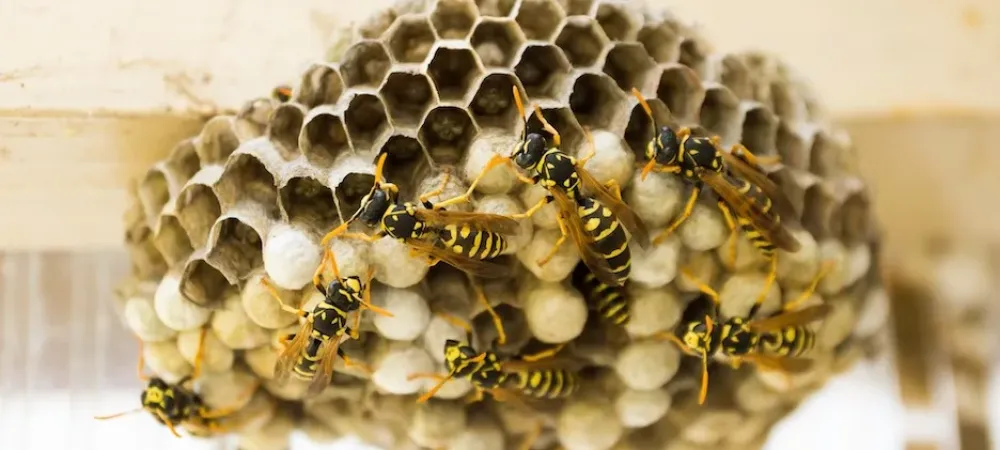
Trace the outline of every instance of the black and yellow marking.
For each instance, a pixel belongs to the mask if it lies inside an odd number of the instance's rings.
[[[583,295],[590,309],[596,310],[603,321],[613,325],[623,325],[627,323],[630,317],[628,300],[624,287],[620,286],[612,286],[601,282],[582,261],[575,268],[572,275],[572,283]]]
[[[476,259],[491,259],[500,255],[508,247],[508,241],[502,234],[498,233],[474,229],[466,224],[449,224],[438,231],[440,244],[454,252]]]
[[[596,200],[588,197],[583,197],[578,200],[578,214],[583,223],[584,230],[590,235],[594,242],[594,248],[600,256],[604,258],[617,280],[619,286],[624,285],[630,275],[631,265],[631,256],[628,237],[620,222],[616,219],[611,210]]]
[[[510,375],[507,379],[511,386],[528,396],[543,399],[559,399],[569,397],[578,390],[579,382],[577,374],[566,370],[531,370],[529,371],[520,371]]]

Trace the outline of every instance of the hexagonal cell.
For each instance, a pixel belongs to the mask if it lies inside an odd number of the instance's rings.
[[[660,76],[659,84],[657,90],[657,97],[664,102],[673,117],[679,121],[685,123],[693,121],[697,118],[698,110],[701,105],[705,95],[705,91],[696,73],[689,68],[681,65],[674,65],[666,68]]]
[[[438,94],[441,100],[457,100],[463,98],[468,91],[473,81],[481,75],[483,71],[474,52],[469,47],[451,47],[441,46],[434,51],[427,69],[429,75],[437,88]]]
[[[161,254],[166,262],[172,266],[185,260],[192,253],[193,249],[192,245],[185,231],[181,226],[178,218],[172,215],[161,216],[157,231],[153,239],[154,245]]]
[[[817,241],[827,238],[831,236],[831,218],[834,207],[834,202],[830,194],[826,185],[821,182],[805,190],[804,205],[802,212],[801,223],[806,230],[813,234]]]
[[[243,153],[234,156],[227,164],[223,173],[216,184],[216,191],[220,205],[224,211],[240,201],[250,200],[257,204],[265,207],[273,205],[276,207],[277,195],[274,178],[264,165],[253,155]]]
[[[704,49],[704,43],[692,38],[683,40],[680,45],[680,53],[678,59],[679,63],[689,67],[700,74],[704,73],[705,64],[707,55],[707,49]]]
[[[190,184],[181,191],[175,203],[176,213],[180,225],[185,231],[193,246],[200,249],[206,245],[211,226],[217,220],[221,213],[219,202],[211,188],[203,184]]]
[[[553,0],[522,0],[515,19],[520,26],[526,37],[531,40],[541,40],[546,41],[551,39],[559,25],[565,17],[563,9]]]
[[[533,99],[555,99],[559,95],[558,90],[571,69],[569,62],[561,50],[551,45],[533,45],[529,44],[522,52],[514,69],[515,73],[525,89],[527,95]]]
[[[397,61],[403,63],[420,63],[426,58],[437,38],[428,19],[419,15],[409,15],[399,17],[387,33],[388,37],[388,44],[392,57]]]
[[[231,282],[245,278],[255,268],[261,267],[263,263],[262,254],[262,238],[255,229],[237,217],[225,217],[216,223],[212,234],[216,237],[215,242],[205,259]]]
[[[593,8],[595,0],[560,0],[559,2],[568,15],[572,16],[575,15],[589,15]]]
[[[346,126],[350,141],[355,149],[365,149],[370,148],[376,140],[390,129],[388,122],[384,104],[375,94],[357,93],[350,101],[344,114]]]
[[[420,120],[436,101],[433,89],[430,80],[424,75],[419,73],[395,72],[390,74],[379,92],[385,101],[389,114],[395,125],[413,127],[417,126]]]
[[[778,154],[781,158],[783,165],[804,170],[808,169],[809,161],[809,155],[807,151],[806,142],[786,123],[780,121],[777,131],[776,145]]]
[[[852,244],[865,241],[870,235],[872,224],[870,215],[871,203],[866,191],[850,195],[841,206],[840,211],[842,217],[841,234],[840,238],[848,244]]]
[[[391,64],[387,51],[381,42],[373,40],[365,40],[353,44],[341,59],[341,71],[343,75],[344,82],[348,88],[361,86],[375,88],[380,85]]]
[[[168,268],[167,264],[160,253],[153,244],[150,228],[144,226],[140,226],[126,230],[125,240],[133,273],[137,276],[143,279],[150,279],[161,278],[166,272]]]
[[[636,101],[629,116],[629,120],[624,133],[625,140],[632,150],[639,158],[645,158],[645,149],[650,140],[653,139],[655,131],[653,123],[639,104]],[[646,100],[652,110],[656,125],[663,126],[672,126],[670,114],[666,106],[659,99],[651,98]]]
[[[611,78],[603,74],[585,73],[574,82],[570,96],[569,103],[571,109],[576,116],[581,125],[593,128],[607,129],[612,130],[616,124],[623,126],[626,112],[626,97],[622,90],[618,89]]]
[[[204,307],[217,308],[221,306],[230,284],[220,272],[203,259],[192,259],[187,263],[181,276],[180,291],[187,300]]]
[[[525,38],[515,21],[508,19],[497,19],[483,18],[476,27],[472,35],[471,42],[482,64],[487,67],[510,67],[514,62],[517,50],[523,45]]]
[[[815,135],[810,151],[810,164],[809,168],[810,172],[820,176],[828,176],[837,172],[840,168],[839,157],[842,151],[842,149],[836,141],[825,133],[820,132]]]
[[[324,167],[329,167],[339,155],[352,149],[343,120],[332,108],[323,107],[311,110],[299,135],[299,146],[302,152],[311,163]]]
[[[516,0],[476,0],[476,5],[478,6],[479,12],[482,16],[491,17],[509,17],[511,14],[516,3]]]
[[[344,82],[337,68],[327,64],[314,64],[304,73],[299,88],[295,93],[295,101],[304,105],[310,109],[323,104],[335,104],[344,90]]]
[[[636,43],[620,43],[614,45],[607,55],[604,66],[603,71],[613,78],[622,91],[628,92],[634,87],[644,91],[647,87],[647,83],[651,83],[656,71],[655,63],[642,46]]]
[[[233,121],[231,117],[225,116],[216,116],[211,119],[204,125],[196,142],[196,151],[202,165],[216,164],[225,162],[226,158],[240,145],[240,141],[233,128]]]
[[[306,111],[297,104],[285,103],[276,108],[271,116],[267,129],[266,134],[271,142],[275,145],[279,152],[286,160],[291,159],[299,153],[298,138],[300,134]]]
[[[733,93],[723,86],[715,85],[707,89],[701,108],[699,117],[703,127],[712,134],[720,136],[724,142],[731,142],[738,137],[739,127],[739,100]]]
[[[494,128],[509,129],[524,119],[519,117],[512,98],[512,87],[516,85],[520,87],[517,78],[508,73],[490,73],[485,76],[480,83],[469,105],[473,118],[480,128]]]
[[[776,115],[784,120],[793,121],[799,117],[800,111],[798,99],[795,94],[788,89],[784,83],[776,82],[770,85],[771,97],[772,97],[773,109]]]
[[[176,146],[171,151],[165,162],[166,169],[172,173],[179,183],[183,183],[190,179],[200,168],[200,162],[194,142],[191,138],[182,141]]]
[[[417,130],[401,130],[397,129],[380,148],[379,153],[389,153],[385,166],[386,178],[396,183],[401,183],[411,178],[415,167],[426,162],[428,158],[426,149],[417,137]]]
[[[551,124],[560,135],[561,141],[561,149],[568,154],[575,154],[584,142],[583,131],[573,112],[568,108],[548,108],[542,107],[542,116]],[[530,114],[527,126],[529,133],[534,132],[540,133],[548,137],[536,115],[532,112]]]
[[[607,37],[595,21],[588,17],[569,17],[560,31],[556,40],[556,45],[564,51],[571,64],[575,67],[590,67],[599,63],[609,42]]]
[[[443,39],[464,39],[469,33],[478,15],[478,10],[477,6],[473,0],[438,0],[431,15],[431,21],[438,35]]]
[[[778,127],[778,119],[771,111],[762,105],[756,105],[745,111],[742,129],[742,144],[748,148],[756,155],[774,155],[778,152],[776,150]]]
[[[749,73],[747,67],[739,57],[732,55],[728,55],[721,60],[721,69],[720,82],[736,95],[740,99],[753,99],[753,90]]]
[[[602,29],[609,39],[613,41],[631,41],[635,39],[642,21],[642,17],[634,7],[624,3],[602,2],[598,7],[596,13],[596,18]]]
[[[681,44],[682,38],[677,24],[672,22],[664,22],[654,25],[647,25],[640,29],[637,39],[644,47],[649,55],[658,63],[673,63],[679,60],[681,49]]]
[[[154,168],[149,170],[138,186],[137,194],[144,211],[145,217],[149,218],[153,218],[157,217],[170,198],[170,194],[166,177],[162,171]],[[151,227],[154,224],[150,223]]]
[[[337,222],[337,212],[333,192],[319,181],[310,177],[295,177],[288,180],[286,184],[279,189],[279,206],[283,214],[288,221],[307,224],[311,228],[315,230],[330,230]]]
[[[429,151],[431,159],[440,164],[456,164],[465,153],[473,138],[478,134],[478,130],[468,113],[462,108],[450,106],[441,106],[431,111],[424,120],[418,133],[418,137]]]
[[[357,28],[357,32],[363,39],[377,39],[383,35],[389,28],[392,24],[396,17],[396,10],[386,9],[371,15],[360,24]]]

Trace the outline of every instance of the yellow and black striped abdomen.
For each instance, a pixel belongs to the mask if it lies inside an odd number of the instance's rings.
[[[815,344],[815,333],[807,327],[803,326],[796,326],[794,327],[787,327],[779,330],[763,333],[760,340],[761,350],[767,355],[787,357],[795,357],[803,355],[813,348]]]
[[[607,262],[621,284],[625,283],[629,276],[631,267],[631,257],[628,245],[628,237],[622,225],[610,209],[596,200],[588,197],[578,198],[578,213],[583,223],[584,230],[589,233],[594,240],[594,248]]]
[[[465,225],[449,224],[439,232],[440,241],[443,246],[456,253],[462,254],[474,259],[486,260],[496,257],[506,249],[508,244],[507,240],[502,234],[486,231],[478,230]]]
[[[319,357],[318,352],[325,340],[320,334],[314,331],[309,343],[307,344],[294,367],[292,372],[295,377],[304,380],[310,380],[314,377],[318,367]]]
[[[624,287],[618,286],[610,286],[601,282],[584,263],[580,262],[574,270],[572,277],[573,284],[583,295],[590,309],[596,310],[603,321],[615,325],[623,325],[630,319],[628,302]]]
[[[508,387],[519,391],[527,396],[542,399],[558,399],[565,398],[573,394],[579,388],[579,379],[576,373],[568,370],[532,370],[517,372],[508,378]]]

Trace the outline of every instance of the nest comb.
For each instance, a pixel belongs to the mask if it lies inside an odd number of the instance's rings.
[[[674,15],[627,2],[583,0],[440,0],[399,2],[351,30],[340,46],[305,71],[286,104],[264,97],[251,100],[236,114],[210,118],[200,134],[182,142],[137,183],[126,219],[133,274],[122,286],[119,306],[128,327],[144,341],[149,368],[169,382],[190,373],[198,330],[208,326],[204,394],[209,404],[230,402],[244,386],[261,385],[240,412],[239,438],[244,449],[283,450],[295,428],[320,441],[352,434],[383,448],[513,449],[538,423],[543,425],[536,449],[760,448],[769,429],[832,374],[848,367],[871,343],[885,298],[878,273],[879,237],[849,137],[825,121],[814,97],[789,67],[765,53],[719,53]],[[624,188],[624,197],[651,229],[665,226],[681,209],[688,190],[675,176],[653,176],[641,182],[633,163],[642,157],[653,127],[629,91],[634,86],[648,98],[658,120],[718,135],[727,147],[740,141],[759,155],[779,155],[785,167],[772,175],[800,212],[802,250],[779,259],[778,280],[768,295],[764,314],[801,292],[826,260],[835,264],[814,295],[835,308],[819,328],[814,370],[788,380],[745,366],[738,370],[714,363],[708,404],[697,405],[698,362],[681,354],[671,343],[648,339],[675,326],[697,288],[677,274],[684,265],[721,292],[724,316],[745,312],[763,283],[762,258],[741,238],[734,273],[722,263],[728,231],[720,214],[706,201],[677,233],[649,251],[635,250],[628,295],[633,318],[620,334],[609,332],[589,314],[582,296],[566,280],[579,259],[569,244],[544,268],[534,263],[558,236],[553,210],[536,215],[510,250],[524,268],[513,289],[501,282],[484,286],[508,327],[510,351],[532,342],[571,343],[568,350],[589,362],[582,391],[572,399],[526,414],[499,402],[465,405],[460,398],[470,387],[456,382],[423,407],[413,403],[429,382],[405,379],[409,373],[443,369],[442,342],[465,333],[433,313],[444,312],[469,318],[483,340],[489,337],[489,319],[477,305],[462,275],[442,265],[429,269],[400,243],[385,238],[373,244],[336,240],[331,244],[344,275],[361,275],[375,267],[374,303],[395,313],[394,318],[365,316],[361,339],[344,344],[348,354],[373,366],[371,378],[339,365],[332,384],[320,397],[307,398],[301,385],[276,385],[271,379],[277,352],[276,337],[295,329],[296,317],[281,311],[257,282],[266,274],[288,303],[309,306],[320,296],[309,281],[321,257],[320,237],[355,211],[372,184],[375,156],[386,151],[393,159],[387,175],[408,197],[436,186],[445,167],[457,174],[439,198],[461,193],[494,152],[508,153],[523,127],[510,96],[516,85],[561,132],[564,152],[585,152],[584,128],[592,129],[597,155],[586,166],[602,181],[614,179]],[[478,186],[476,210],[516,214],[541,197],[540,189],[515,189],[514,174],[496,169]]]

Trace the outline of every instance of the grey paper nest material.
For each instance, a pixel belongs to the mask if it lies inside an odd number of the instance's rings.
[[[538,0],[402,2],[354,29],[354,40],[304,72],[289,104],[263,98],[250,101],[237,115],[211,118],[200,135],[182,142],[139,182],[126,221],[134,275],[123,287],[121,305],[126,324],[145,342],[149,368],[171,382],[190,372],[199,328],[208,327],[205,393],[210,403],[229,403],[256,379],[261,387],[240,412],[242,449],[281,450],[296,427],[318,440],[353,434],[385,448],[513,449],[539,422],[545,425],[536,448],[597,449],[759,448],[771,426],[833,374],[851,365],[885,319],[878,267],[878,238],[850,139],[822,119],[815,100],[787,67],[766,54],[718,54],[687,25],[670,14],[616,1]],[[507,324],[511,351],[531,341],[570,343],[567,351],[590,362],[581,391],[569,401],[548,403],[530,415],[510,404],[489,401],[467,406],[461,400],[469,385],[453,382],[425,406],[413,402],[430,382],[406,380],[409,373],[442,370],[444,339],[465,337],[463,331],[434,313],[445,312],[472,319],[482,343],[493,338],[489,318],[476,303],[463,276],[442,264],[430,270],[397,242],[386,238],[372,244],[337,239],[332,246],[345,277],[376,268],[373,301],[396,316],[364,315],[361,340],[344,343],[347,354],[374,367],[371,378],[339,365],[333,383],[321,397],[304,399],[304,386],[271,381],[278,348],[275,337],[295,329],[296,316],[282,312],[257,282],[266,274],[290,304],[311,305],[320,299],[310,279],[321,258],[320,237],[355,211],[373,181],[373,163],[378,152],[391,152],[395,161],[386,174],[408,198],[436,186],[443,167],[455,165],[457,175],[441,198],[461,193],[494,152],[510,152],[522,127],[511,99],[511,86],[520,87],[549,114],[563,138],[563,151],[576,155],[585,147],[584,126],[593,130],[598,155],[586,165],[600,180],[616,179],[624,188],[624,197],[651,229],[663,228],[681,210],[688,191],[679,179],[663,173],[640,182],[634,162],[641,159],[653,127],[627,90],[636,86],[651,101],[656,116],[719,135],[726,147],[740,141],[759,155],[781,155],[785,168],[772,174],[801,213],[800,252],[780,254],[778,275],[764,312],[798,295],[827,259],[835,264],[815,295],[834,309],[819,327],[814,369],[789,380],[745,365],[739,371],[713,362],[709,403],[696,404],[700,363],[654,335],[673,329],[698,288],[678,275],[685,265],[721,292],[723,316],[745,311],[764,279],[762,259],[742,237],[734,274],[721,264],[728,232],[718,211],[705,199],[678,233],[646,252],[634,246],[633,272],[627,290],[633,319],[621,330],[602,325],[567,279],[580,258],[569,244],[544,268],[534,263],[559,236],[553,210],[536,215],[511,247],[524,269],[512,289],[509,282],[486,283],[486,292]],[[515,214],[541,197],[541,188],[519,189],[511,172],[495,169],[480,185],[474,205],[479,210]]]

